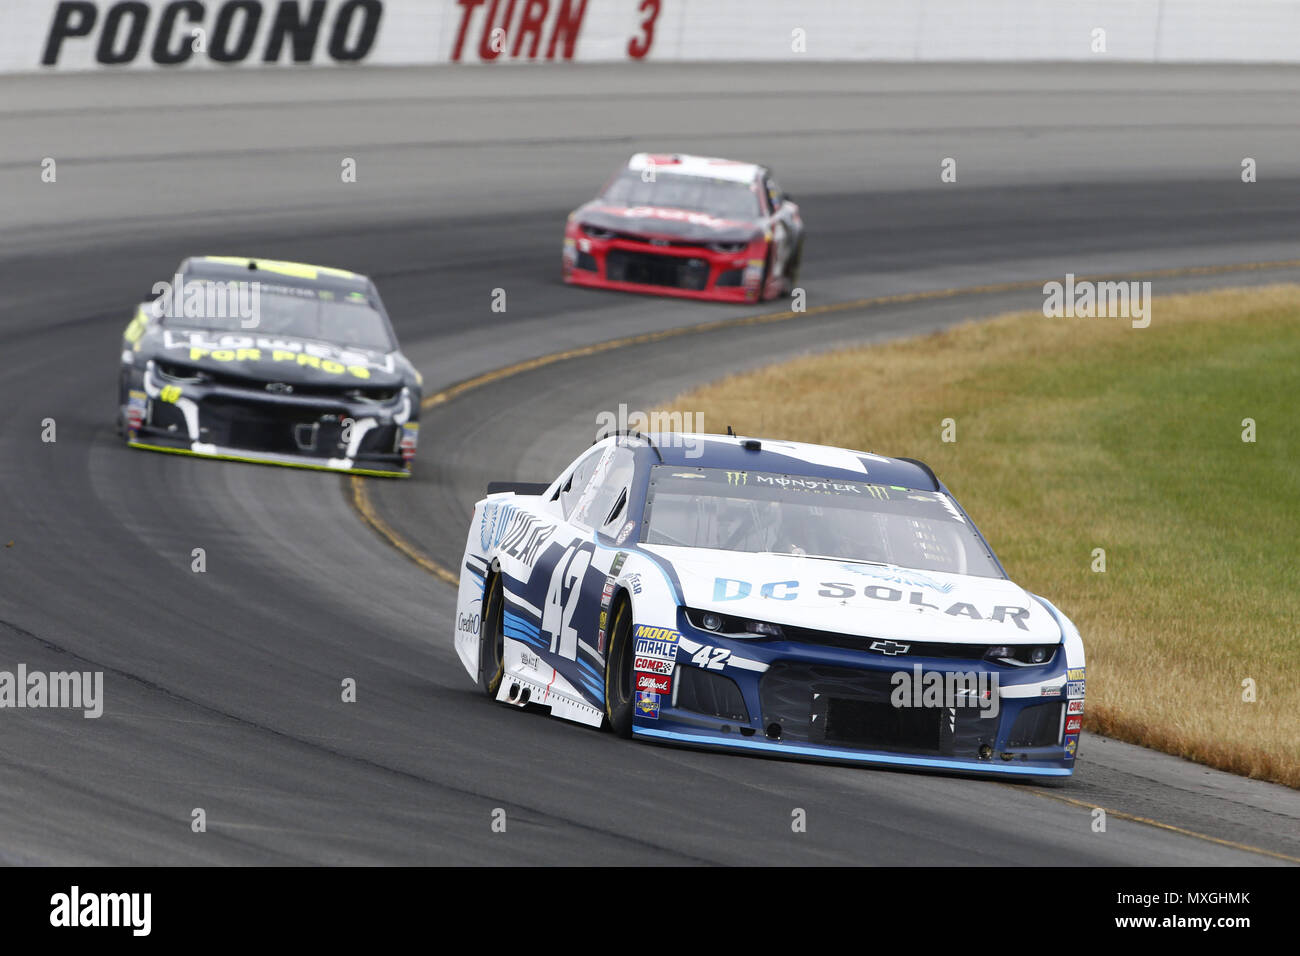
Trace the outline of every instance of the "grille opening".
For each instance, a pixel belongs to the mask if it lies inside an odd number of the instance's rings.
[[[706,289],[710,271],[709,263],[706,259],[630,252],[622,250],[611,250],[606,257],[606,278],[611,281],[664,286],[700,291]]]
[[[857,749],[974,757],[980,745],[995,739],[1001,721],[982,717],[983,711],[975,706],[894,706],[892,671],[881,668],[856,668],[778,660],[760,677],[759,688],[763,725],[780,724],[782,741],[833,744]]]
[[[326,457],[337,454],[341,446],[341,422],[345,415],[342,409],[232,401],[212,398],[202,402],[200,415],[209,440],[221,445],[257,451],[312,455]]]
[[[1007,748],[1049,746],[1059,743],[1061,727],[1061,710],[1065,705],[1058,702],[1029,706],[1023,709],[1014,723],[1007,741]]]
[[[695,667],[683,666],[678,668],[675,707],[739,722],[749,722],[749,716],[743,697],[736,683],[728,677]]]
[[[940,711],[934,708],[895,708],[888,703],[832,697],[827,703],[825,741],[883,750],[913,750],[936,751],[940,748]]]

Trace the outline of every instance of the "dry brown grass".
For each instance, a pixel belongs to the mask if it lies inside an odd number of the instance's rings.
[[[1300,287],[1291,285],[1158,298],[1146,330],[1117,319],[1047,319],[1038,313],[1007,315],[927,336],[805,358],[723,380],[678,397],[670,408],[699,413],[716,431],[729,422],[740,434],[811,441],[927,460],[981,526],[1014,580],[1057,603],[1081,628],[1088,654],[1087,729],[1158,749],[1229,771],[1300,787],[1300,350]],[[1243,417],[1257,421],[1257,443],[1241,441]],[[939,440],[944,418],[956,420],[957,442]],[[1105,548],[1107,571],[1091,570],[1093,548]],[[1242,702],[1244,679],[1256,681],[1257,702]]]

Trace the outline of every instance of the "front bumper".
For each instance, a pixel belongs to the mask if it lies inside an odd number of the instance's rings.
[[[764,298],[767,291],[762,288],[765,249],[757,243],[736,253],[721,253],[702,246],[657,246],[650,243],[623,239],[597,240],[578,233],[566,236],[563,257],[563,275],[566,283],[589,287],[695,299],[749,304]]]
[[[903,754],[846,748],[784,743],[757,737],[724,736],[711,734],[689,727],[665,727],[634,727],[634,736],[679,745],[722,749],[741,752],[759,752],[788,757],[812,760],[936,770],[958,773],[1050,777],[1072,776],[1073,766],[1058,767],[1027,763],[1020,764]]]
[[[1070,699],[1063,647],[1050,664],[1019,668],[996,665],[979,659],[889,657],[876,653],[779,641],[731,639],[692,628],[683,618],[679,623],[678,653],[667,693],[639,695],[633,721],[634,736],[666,743],[828,761],[1011,776],[1070,776],[1074,770],[1082,699]],[[929,674],[981,674],[997,696],[995,708],[988,696],[982,705],[975,697],[931,700],[923,695],[895,695],[900,673],[921,687]]]
[[[418,422],[410,420],[419,407],[405,388],[392,404],[362,403],[329,396],[300,397],[279,395],[220,385],[169,385],[156,382],[146,373],[143,390],[131,390],[124,414],[127,441],[131,447],[177,454],[387,477],[409,477],[418,439]]]

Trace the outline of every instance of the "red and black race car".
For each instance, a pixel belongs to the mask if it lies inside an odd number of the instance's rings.
[[[784,195],[766,167],[709,157],[637,153],[611,179],[600,196],[570,214],[564,238],[563,271],[565,282],[584,286],[733,302],[757,302],[790,292],[796,284],[805,230],[797,206]]]

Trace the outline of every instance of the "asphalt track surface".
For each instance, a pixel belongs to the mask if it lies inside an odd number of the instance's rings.
[[[1076,275],[1156,271],[1155,292],[1294,279],[1300,269],[1243,266],[1298,258],[1293,215],[1300,199],[1299,71],[1279,68],[742,66],[211,73],[7,79],[0,107],[0,194],[8,228],[0,241],[0,501],[0,669],[105,671],[105,713],[96,721],[68,711],[0,711],[0,863],[318,863],[1273,864],[1300,861],[1300,796],[1113,741],[1085,736],[1073,779],[1034,785],[732,756],[632,743],[483,700],[451,651],[452,590],[381,536],[358,514],[349,478],[128,451],[110,423],[119,336],[135,303],[187,253],[244,253],[346,266],[374,275],[429,392],[526,359],[624,337],[775,312],[788,306],[721,307],[570,289],[557,281],[562,220],[635,148],[695,150],[771,162],[810,224],[803,279],[811,314],[652,341],[545,365],[479,386],[427,412],[416,478],[363,485],[372,514],[431,560],[454,568],[472,504],[489,478],[546,478],[592,440],[597,410],[653,405],[689,385],[796,353],[926,330],[1042,300],[1024,284],[962,295],[936,292]],[[939,184],[939,161],[958,159],[958,183]],[[1257,159],[1260,182],[1239,182],[1243,156]],[[358,160],[359,182],[340,183],[342,158]],[[39,182],[41,158],[57,160],[57,183]],[[1111,811],[1106,833],[1092,832],[1093,806]],[[807,833],[791,833],[793,808],[807,811]],[[495,288],[507,290],[507,313],[489,311]],[[357,680],[357,702],[340,701],[344,678]],[[196,547],[206,549],[207,573],[190,571]],[[191,832],[193,809],[206,811],[207,833]],[[57,442],[40,441],[45,418],[57,422]],[[494,809],[506,810],[507,832],[490,829]]]

